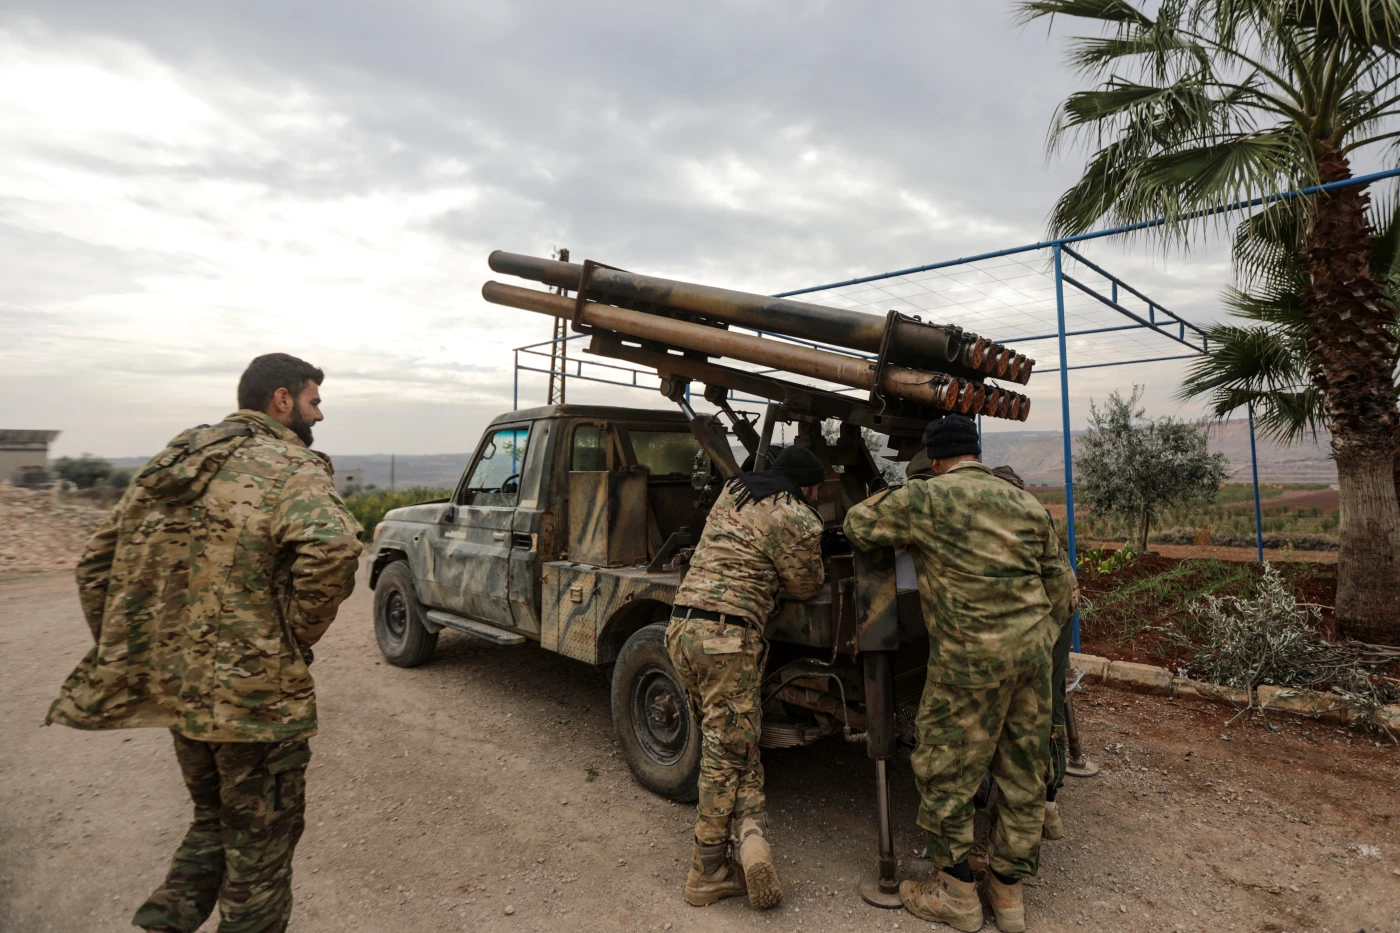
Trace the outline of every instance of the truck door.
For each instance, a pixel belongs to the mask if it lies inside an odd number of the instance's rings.
[[[440,551],[437,562],[439,587],[446,609],[479,620],[506,627],[514,626],[509,598],[510,554],[512,543],[512,527],[530,436],[529,423],[495,428],[486,435],[454,497],[455,514],[436,542]]]

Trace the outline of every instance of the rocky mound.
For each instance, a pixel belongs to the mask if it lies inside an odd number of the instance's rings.
[[[69,504],[56,502],[52,491],[31,491],[0,482],[0,576],[12,573],[64,569],[75,566],[89,537],[105,516],[106,510],[86,504]]]

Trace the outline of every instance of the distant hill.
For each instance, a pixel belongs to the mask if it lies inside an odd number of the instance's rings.
[[[1011,431],[985,434],[983,459],[990,464],[1010,464],[1030,483],[1058,485],[1063,481],[1062,440],[1059,432]],[[1331,439],[1323,436],[1320,447],[1309,444],[1285,449],[1259,437],[1258,448],[1260,479],[1264,482],[1299,482],[1336,483],[1336,469],[1327,449]],[[394,462],[394,486],[414,486],[453,487],[471,458],[471,451],[451,454],[397,455]],[[1210,449],[1226,454],[1234,471],[1232,481],[1249,481],[1249,440],[1247,424],[1241,421],[1210,428]],[[364,469],[366,482],[385,488],[390,484],[390,454],[331,454],[337,470]],[[118,467],[135,468],[145,464],[146,458],[116,458],[111,461]]]
[[[472,455],[470,451],[451,454],[421,455],[399,455],[394,458],[394,485],[399,488],[414,486],[454,487]],[[364,469],[366,482],[387,488],[390,484],[390,454],[382,454],[330,455],[337,470]],[[148,458],[112,458],[111,462],[118,467],[134,469],[144,465]]]
[[[1063,447],[1060,432],[1026,431],[987,433],[984,438],[984,461],[993,464],[1011,464],[1028,482],[1056,485],[1063,483]],[[1281,447],[1261,437],[1257,440],[1260,482],[1290,482],[1333,483],[1337,481],[1336,468],[1329,451],[1330,437],[1322,436],[1318,445],[1302,444],[1291,447]],[[1247,422],[1237,421],[1210,428],[1209,446],[1212,451],[1226,454],[1233,471],[1231,481],[1246,482],[1250,480],[1250,448]],[[1075,443],[1083,432],[1075,432]]]

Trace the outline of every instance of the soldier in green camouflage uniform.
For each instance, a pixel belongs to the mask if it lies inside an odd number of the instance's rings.
[[[698,906],[747,892],[752,907],[772,907],[782,897],[767,837],[763,773],[758,746],[761,716],[760,688],[767,646],[761,633],[781,591],[794,600],[815,597],[825,579],[821,555],[822,520],[810,505],[825,477],[823,465],[809,449],[793,446],[780,453],[772,470],[741,474],[730,480],[709,513],[705,528],[678,593],[666,638],[668,652],[699,720],[703,740],[694,857],[684,890],[688,902]],[[738,866],[727,852],[732,826],[738,845]]]
[[[333,488],[329,460],[308,449],[312,424],[318,420],[320,371],[293,357],[277,354],[256,358],[239,384],[240,409],[218,425],[197,427],[180,434],[134,478],[124,497],[90,541],[77,569],[80,599],[96,644],[68,677],[47,719],[81,729],[169,727],[196,814],[165,881],[138,911],[133,922],[150,930],[193,933],[219,904],[222,933],[281,933],[291,917],[291,859],[304,824],[305,774],[317,721],[310,652],[352,589],[361,547],[358,526]]]
[[[939,870],[928,882],[901,884],[903,902],[916,915],[967,930],[979,930],[983,917],[967,859],[973,843],[973,798],[984,774],[990,770],[1001,791],[990,842],[990,868],[984,888],[1003,933],[1025,928],[1020,880],[1036,873],[1042,827],[1051,714],[1051,651],[1068,612],[1074,578],[1044,508],[1034,497],[999,478],[976,459],[980,449],[975,424],[961,415],[950,415],[931,424],[924,438],[935,475],[877,495],[847,512],[844,531],[855,547],[909,546],[915,558],[924,618],[930,634],[930,666],[916,724],[918,743],[912,762],[922,802],[917,821],[928,833],[930,853]]]
[[[1043,838],[1053,840],[1062,839],[1064,832],[1063,822],[1058,810],[1057,795],[1064,782],[1067,770],[1068,746],[1067,740],[1066,685],[1072,642],[1072,626],[1066,623],[1061,628],[1052,652],[1052,725],[1049,752],[1049,776],[1047,782],[1045,815],[1042,833]],[[1009,464],[993,468],[992,473],[1020,489],[1025,489],[1025,482]],[[1079,595],[1076,581],[1072,591],[1068,613],[1071,618],[1078,609]]]

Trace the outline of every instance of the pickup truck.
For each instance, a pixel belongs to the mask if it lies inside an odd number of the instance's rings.
[[[377,527],[369,556],[375,633],[382,655],[392,664],[409,668],[429,661],[444,627],[501,645],[531,644],[611,672],[611,710],[620,749],[641,784],[675,801],[695,800],[701,735],[662,642],[674,596],[721,481],[686,415],[673,411],[582,405],[557,405],[505,413],[491,422],[451,498],[391,510]],[[764,631],[771,646],[764,686],[763,746],[798,747],[839,732],[862,734],[893,722],[907,733],[924,677],[928,640],[919,613],[911,564],[889,555],[854,555],[838,533],[847,506],[867,490],[851,488],[859,458],[868,456],[856,430],[827,445],[817,422],[801,426],[832,472],[817,505],[830,534],[827,585],[813,600],[782,602]],[[898,593],[882,632],[868,631],[859,620],[877,615],[856,577],[886,582],[890,600]],[[854,572],[853,563],[882,560],[888,565]]]

